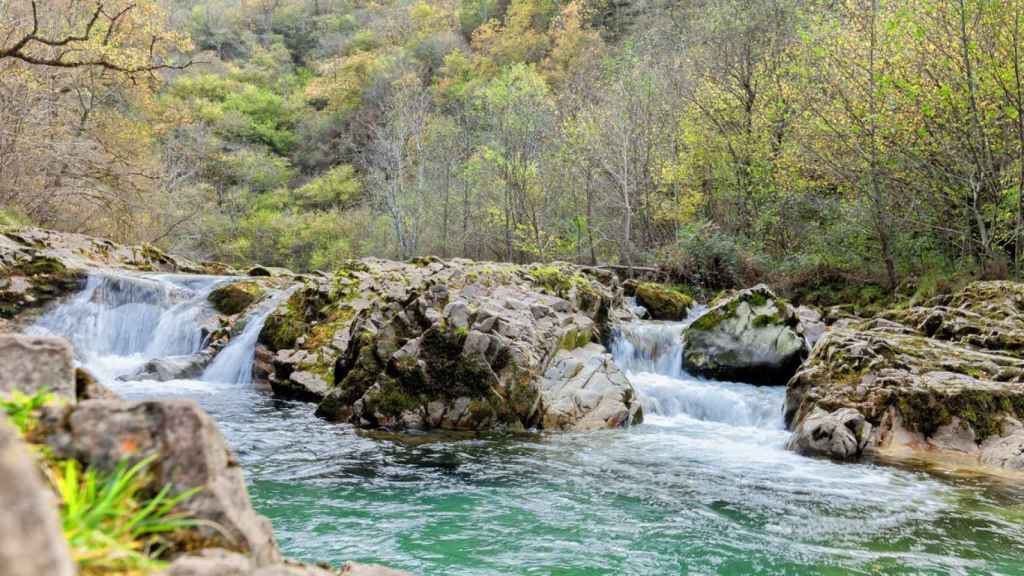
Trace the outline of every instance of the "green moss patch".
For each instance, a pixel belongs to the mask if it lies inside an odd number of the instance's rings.
[[[259,284],[249,281],[241,281],[220,287],[210,292],[208,300],[218,312],[230,316],[242,312],[258,300],[265,294],[264,290]]]

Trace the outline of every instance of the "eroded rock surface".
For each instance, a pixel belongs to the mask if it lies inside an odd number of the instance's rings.
[[[18,433],[0,410],[0,512],[0,573],[4,576],[72,576],[77,573],[57,513],[57,500],[42,478],[34,457],[20,438]]]
[[[695,374],[714,379],[762,384],[784,384],[794,374],[809,351],[797,313],[790,305],[762,284],[724,297],[712,303],[712,307],[683,331],[685,341],[684,362],[687,370]]]
[[[154,491],[169,484],[175,494],[197,488],[201,490],[181,504],[185,512],[206,522],[187,534],[180,544],[184,550],[216,546],[246,553],[260,566],[281,561],[269,522],[253,510],[245,486],[241,470],[212,419],[193,401],[161,401],[131,402],[116,400],[89,400],[75,404],[47,409],[39,433],[58,458],[72,458],[102,470],[112,470],[122,461],[136,462],[152,454],[159,454],[151,469]]]
[[[601,340],[610,330],[610,310],[622,308],[622,291],[615,277],[567,265],[533,266],[425,259],[404,263],[368,259],[351,263],[332,278],[310,279],[268,320],[259,340],[274,354],[271,385],[279,394],[310,400],[320,399],[318,414],[364,427],[470,430],[546,427],[575,428],[569,417],[545,418],[553,399],[542,394],[542,379],[560,351],[571,351]],[[627,425],[635,418],[609,418],[604,421]],[[570,412],[583,419],[589,409]],[[612,412],[606,402],[600,411]]]
[[[35,337],[0,333],[0,394],[6,394],[15,389],[30,395],[43,390],[50,392],[69,400],[76,399],[76,378],[71,345],[65,339],[50,337]]]
[[[1019,343],[1024,332],[1024,285],[1005,282],[977,282],[958,293],[918,307],[888,311],[871,320],[838,322],[825,334],[802,369],[788,384],[785,421],[796,433],[792,446],[803,451],[847,458],[870,450],[914,450],[921,454],[950,455],[974,460],[983,465],[1019,469],[1024,451],[1024,436],[1019,425],[1024,412],[1024,360]],[[855,451],[833,449],[813,437],[823,429],[821,413],[848,414],[854,410],[872,428],[866,442]]]

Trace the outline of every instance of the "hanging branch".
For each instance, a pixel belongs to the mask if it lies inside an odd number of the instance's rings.
[[[139,66],[120,64],[104,56],[83,59],[65,60],[68,55],[81,50],[81,44],[89,42],[97,31],[97,23],[104,19],[108,25],[102,41],[103,46],[109,45],[112,36],[124,17],[136,7],[133,3],[114,15],[107,14],[102,1],[98,1],[95,9],[81,34],[76,35],[72,34],[61,38],[48,38],[40,32],[38,10],[36,0],[32,0],[32,29],[8,48],[0,48],[0,60],[11,58],[35,65],[63,68],[97,67],[130,75],[154,72],[160,70],[179,70],[187,68],[194,63],[190,60],[181,64],[153,62],[156,36],[151,39],[149,50],[150,62]],[[33,45],[41,45],[59,49],[55,55],[44,56],[31,53]]]

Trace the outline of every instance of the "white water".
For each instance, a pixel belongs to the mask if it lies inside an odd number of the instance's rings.
[[[277,306],[281,302],[290,295],[291,291],[278,294],[264,302],[244,320],[245,325],[241,334],[234,337],[228,345],[217,356],[204,372],[201,379],[206,382],[229,383],[247,385],[252,383],[252,369],[258,337],[266,320]]]
[[[639,322],[622,325],[616,328],[611,345],[611,351],[618,366],[623,369],[637,390],[649,422],[668,423],[691,420],[740,427],[751,427],[778,432],[783,429],[783,406],[785,391],[783,386],[758,387],[746,384],[699,379],[689,374],[683,369],[682,357],[684,346],[682,332],[686,326],[700,311],[696,311],[687,322]],[[771,434],[777,440],[785,435]]]
[[[133,373],[150,359],[196,354],[206,345],[202,321],[214,314],[206,300],[210,291],[229,279],[217,277],[159,274],[155,275],[138,275],[119,272],[96,272],[89,276],[84,290],[62,305],[46,313],[28,332],[64,336],[74,344],[76,361],[92,370],[101,381],[112,386],[117,379]],[[224,350],[230,351],[233,359],[238,360],[237,346],[234,342]],[[262,319],[248,324],[258,334]],[[251,346],[256,345],[254,336],[245,340]]]

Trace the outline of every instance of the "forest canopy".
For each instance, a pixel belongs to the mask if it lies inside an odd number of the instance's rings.
[[[312,271],[365,255],[405,259],[426,255],[526,262],[555,260],[663,267],[678,282],[713,290],[765,279],[784,284],[873,286],[888,292],[932,285],[954,275],[997,277],[1019,274],[1024,263],[1024,90],[1021,53],[1023,0],[416,0],[7,0],[0,10],[0,221],[25,222],[135,242],[152,242],[180,252],[234,263],[255,262]]]

